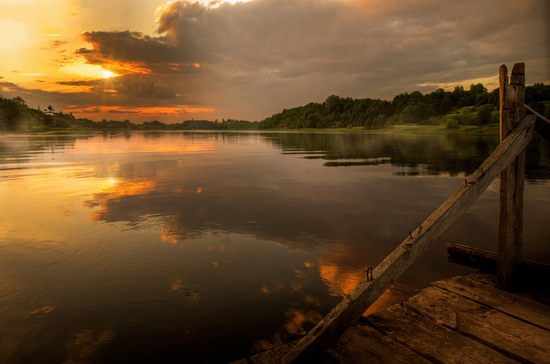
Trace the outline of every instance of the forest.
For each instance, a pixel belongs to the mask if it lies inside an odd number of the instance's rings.
[[[424,94],[419,91],[398,94],[391,100],[372,99],[368,98],[356,99],[331,95],[323,103],[312,103],[302,106],[284,110],[259,122],[231,119],[213,120],[185,120],[180,123],[168,124],[155,120],[137,124],[127,120],[106,120],[96,121],[85,118],[76,118],[72,114],[54,110],[52,105],[43,110],[30,108],[21,97],[8,98],[0,97],[0,131],[11,132],[37,132],[63,130],[238,130],[271,129],[334,128],[344,128],[361,127],[367,129],[377,129],[399,124],[439,125],[444,124],[449,129],[457,129],[469,125],[498,124],[498,88],[490,92],[481,84],[472,84],[468,90],[459,85],[451,91],[440,89]],[[526,87],[526,103],[543,115],[550,118],[550,85],[537,83]]]
[[[243,120],[225,119],[212,121],[204,120],[187,120],[180,123],[168,124],[155,120],[137,124],[127,120],[106,120],[96,121],[85,118],[76,118],[72,114],[61,111],[57,112],[51,105],[43,110],[28,107],[25,101],[20,96],[11,99],[0,97],[0,131],[9,132],[36,132],[70,130],[96,131],[107,130],[236,130],[257,129],[257,123]]]
[[[260,127],[264,129],[285,128],[295,129],[304,128],[337,128],[364,127],[369,129],[382,128],[396,124],[438,124],[445,123],[448,129],[453,129],[465,125],[481,125],[498,123],[498,106],[499,94],[497,89],[490,92],[481,84],[472,84],[467,91],[461,86],[456,87],[451,91],[438,89],[430,93],[423,94],[419,91],[398,94],[391,101],[378,99],[361,99],[345,98],[333,95],[328,97],[323,103],[310,103],[304,106],[288,109],[267,118],[260,123]],[[526,103],[542,114],[548,117],[550,113],[550,85],[538,83],[526,87]]]

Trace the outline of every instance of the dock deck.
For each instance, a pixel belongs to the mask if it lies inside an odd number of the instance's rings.
[[[385,310],[357,320],[337,341],[313,359],[314,362],[337,363],[421,363],[427,362],[450,363],[496,363],[515,362],[550,363],[550,306],[548,297],[508,292],[495,288],[496,276],[484,273],[477,273],[432,283],[414,296]],[[245,363],[281,363],[286,352],[294,345],[290,344],[278,349],[259,354],[240,362]]]

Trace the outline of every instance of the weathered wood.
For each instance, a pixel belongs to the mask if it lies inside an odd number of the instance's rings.
[[[525,115],[526,111],[524,107],[525,93],[525,67],[524,63],[516,63],[513,67],[510,79],[509,90],[508,89],[510,96],[509,101],[510,119],[512,123],[512,128],[514,128]]]
[[[416,259],[434,241],[481,195],[493,180],[497,176],[522,152],[533,136],[534,116],[528,116],[520,123],[472,175],[465,179],[465,183],[436,210],[390,254],[373,270],[373,280],[365,279],[346,297],[316,326],[301,339],[287,354],[284,358],[284,362],[288,363],[305,356],[310,352],[325,347],[339,337],[354,320],[360,316]]]
[[[431,319],[436,322],[456,331],[474,338],[480,342],[514,359],[525,362],[550,363],[550,355],[547,354],[550,347],[550,332],[515,318],[493,308],[443,290],[436,287],[429,287],[403,303],[406,307]]]
[[[507,363],[516,362],[501,353],[467,336],[458,333],[439,324],[400,305],[395,305],[382,312],[372,315],[367,318],[370,324],[380,330],[393,339],[435,362],[444,363]]]
[[[525,163],[525,153],[521,152],[512,164],[502,172],[500,190],[500,204],[498,264],[498,283],[501,288],[510,288],[516,283],[522,252],[523,228],[523,198]],[[500,99],[501,122],[501,143],[518,124],[525,114],[524,102],[525,94],[525,72],[523,63],[518,63],[513,66],[510,85],[507,85],[506,67],[501,65],[499,78],[501,101]]]
[[[477,269],[496,274],[497,270],[497,253],[471,247],[459,244],[449,243],[447,245],[448,261]],[[550,266],[544,264],[526,260],[521,260],[519,268],[519,278],[522,283],[522,287],[527,286],[532,289],[550,290]]]
[[[549,120],[545,117],[527,105],[525,105],[526,111],[531,114],[535,115],[537,117],[535,125],[535,131],[540,135],[546,139],[548,141],[550,141],[550,120]]]
[[[256,354],[247,359],[250,364],[278,364],[282,362],[283,358],[287,351],[291,349],[297,342],[292,342],[285,345],[266,351]]]
[[[501,65],[499,69],[499,99],[500,121],[500,140],[503,141],[508,134],[512,127],[510,123],[509,111],[508,100],[508,71],[506,65]]]
[[[230,363],[233,364],[250,364],[249,361],[248,361],[245,359],[241,359],[233,362]]]
[[[466,277],[457,277],[449,280],[445,280],[432,283],[432,285],[498,310],[506,314],[544,329],[550,331],[550,306],[535,301],[517,294],[514,294],[495,288],[496,280],[489,275],[479,273]]]
[[[402,363],[406,364],[417,363],[430,363],[430,361],[392,339],[374,328],[367,323],[361,323],[348,329],[344,335],[333,345],[325,352],[331,357],[333,362],[345,364],[352,363],[387,363],[390,358],[392,363]]]
[[[448,259],[450,262],[474,268],[487,272],[491,272],[496,273],[497,265],[497,255],[496,253],[460,244],[451,243],[447,243],[447,251]]]

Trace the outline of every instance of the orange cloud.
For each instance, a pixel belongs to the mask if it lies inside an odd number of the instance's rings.
[[[214,108],[190,106],[186,105],[159,107],[135,107],[113,106],[92,106],[82,107],[75,105],[70,105],[65,108],[65,112],[70,112],[78,117],[92,118],[97,118],[98,114],[116,114],[120,115],[129,114],[149,117],[162,116],[182,116],[186,114],[201,114],[212,113],[216,110]]]

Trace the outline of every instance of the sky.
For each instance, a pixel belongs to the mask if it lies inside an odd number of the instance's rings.
[[[171,1],[157,0],[0,0],[0,97],[23,97],[30,106],[44,108],[51,104],[56,110],[96,120],[108,119],[140,122],[154,120],[172,123],[190,119],[214,119],[230,118],[260,120],[282,110],[312,102],[321,102],[332,93],[344,97],[390,99],[398,93],[419,90],[423,92],[481,82],[490,90],[497,87],[499,65],[525,61],[527,84],[550,81],[550,1],[542,0],[232,0]]]

